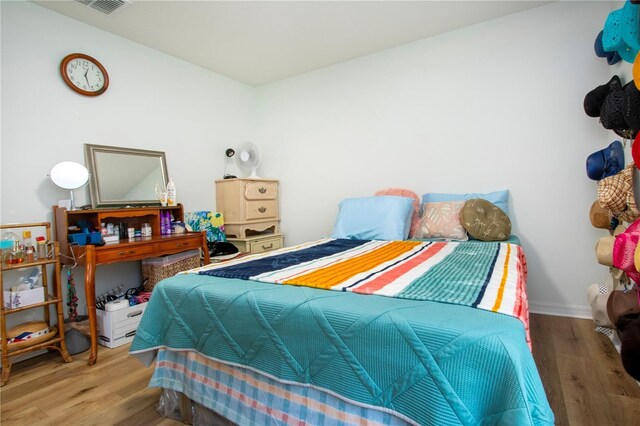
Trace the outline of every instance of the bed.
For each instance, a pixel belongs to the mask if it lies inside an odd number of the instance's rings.
[[[501,242],[461,241],[369,240],[330,238],[191,270],[157,284],[129,352],[148,365],[156,361],[150,386],[173,390],[237,424],[509,424],[526,425],[553,424],[554,419],[529,347],[526,289],[526,258],[516,238]]]
[[[507,190],[484,194],[424,194],[422,202],[409,190],[382,189],[375,196],[342,200],[331,237],[269,252],[197,268],[160,282],[154,290],[129,351],[147,365],[156,364],[149,386],[162,388],[165,403],[180,395],[190,409],[180,413],[195,424],[212,424],[211,415],[239,425],[342,425],[365,424],[395,425],[488,424],[545,425],[555,422],[531,353],[526,285],[527,270],[525,256],[517,237],[510,236]]]

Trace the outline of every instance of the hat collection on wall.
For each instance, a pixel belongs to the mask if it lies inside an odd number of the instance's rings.
[[[583,104],[584,110],[589,117],[598,118],[601,125],[622,138],[622,142],[617,140],[588,156],[586,162],[587,177],[597,182],[597,199],[593,202],[589,214],[590,221],[594,227],[608,230],[610,235],[599,240],[596,245],[596,258],[599,263],[609,267],[612,275],[624,277],[623,284],[628,287],[629,279],[640,284],[640,210],[636,201],[640,201],[640,172],[636,166],[640,161],[640,55],[640,6],[637,1],[627,0],[621,8],[613,11],[607,16],[603,29],[596,36],[594,46],[596,56],[606,59],[609,66],[622,61],[633,63],[633,79],[625,84],[619,75],[614,75],[606,82],[597,86],[586,94]],[[624,150],[627,140],[631,143],[632,162],[626,165]],[[624,223],[631,224],[626,229]]]
[[[640,164],[640,143],[638,135],[640,128],[640,7],[639,1],[627,0],[621,8],[613,11],[607,16],[603,29],[596,36],[594,47],[596,55],[603,58],[611,65],[623,60],[633,64],[633,79],[625,84],[618,75],[614,75],[605,83],[597,86],[586,94],[583,104],[585,112],[589,117],[599,117],[600,124],[606,129],[611,130],[621,137],[624,144],[617,140],[588,156],[586,163],[587,177],[598,182],[598,194],[590,213],[591,222],[594,227],[608,229],[611,233],[622,222],[632,223],[640,218],[640,211],[636,202],[636,196],[640,196],[640,174],[635,164]],[[623,147],[627,140],[631,141],[633,161],[626,167]]]
[[[589,214],[590,221],[594,227],[608,230],[610,235],[599,239],[595,247],[597,262],[608,267],[610,273],[605,285],[593,284],[587,292],[597,330],[610,337],[620,352],[624,368],[633,377],[640,381],[640,369],[630,368],[629,357],[640,353],[640,338],[635,340],[628,338],[634,333],[640,336],[640,241],[640,211],[637,201],[640,202],[640,171],[636,165],[640,165],[640,0],[627,0],[622,8],[613,11],[607,16],[603,29],[596,37],[594,48],[597,57],[606,58],[609,65],[624,61],[633,64],[632,80],[624,84],[618,74],[588,92],[584,99],[584,111],[590,117],[598,117],[601,125],[621,137],[623,142],[615,140],[606,147],[589,155],[586,161],[587,178],[597,181],[597,199],[593,202]],[[615,295],[631,296],[626,294],[631,292],[634,297],[623,297],[633,305],[630,311],[626,305],[619,320],[611,318],[609,306]],[[609,320],[606,324],[598,321],[598,302],[606,301]],[[625,166],[624,147],[628,139],[631,144],[631,154],[634,160]],[[605,291],[601,296],[594,289],[602,287]]]

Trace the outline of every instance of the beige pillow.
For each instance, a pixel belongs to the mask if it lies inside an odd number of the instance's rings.
[[[508,216],[498,207],[485,199],[478,199],[467,200],[460,212],[460,220],[463,226],[471,237],[483,241],[502,241],[508,239],[511,232],[511,223]]]
[[[467,233],[460,221],[460,211],[466,201],[444,201],[440,202],[425,203],[423,207],[423,213],[417,233],[417,238],[439,238],[451,240],[467,241],[468,237]]]

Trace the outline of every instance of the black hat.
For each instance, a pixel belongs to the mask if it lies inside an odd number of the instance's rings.
[[[628,127],[623,114],[625,92],[621,90],[613,92],[606,96],[602,105],[600,112],[600,121],[604,128],[612,130],[615,129],[627,129]]]
[[[622,85],[618,76],[614,75],[606,84],[598,86],[598,87],[592,90],[585,96],[584,103],[584,109],[587,115],[591,117],[596,117],[601,116],[601,109],[606,98],[611,93],[622,90]]]
[[[634,83],[631,81],[624,86],[622,90],[610,93],[604,100],[600,113],[600,121],[605,128],[612,130],[617,134],[627,139],[634,139],[640,129],[640,93]]]
[[[625,88],[624,93],[623,115],[628,128],[637,130],[640,129],[640,92],[632,80]]]

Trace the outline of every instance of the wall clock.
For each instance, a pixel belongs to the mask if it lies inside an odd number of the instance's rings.
[[[81,53],[68,54],[61,62],[60,67],[60,72],[63,79],[68,86],[79,94],[86,96],[97,96],[103,93],[107,90],[109,83],[108,75],[106,70],[99,61],[92,57]]]

